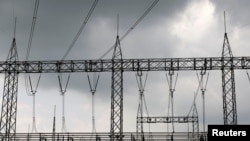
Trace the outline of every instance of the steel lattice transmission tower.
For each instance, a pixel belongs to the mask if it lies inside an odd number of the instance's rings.
[[[222,56],[222,66],[227,66],[231,66],[231,68],[227,69],[224,67],[222,69],[222,81],[223,99],[223,110],[224,124],[227,125],[233,125],[237,124],[237,118],[236,101],[235,82],[234,73],[233,62],[231,61],[224,61],[224,58],[227,57],[233,58],[232,50],[231,49],[226,31],[226,23],[225,25],[225,32],[223,45]],[[225,20],[225,12],[224,14],[224,22]]]
[[[123,135],[123,70],[121,69],[122,67],[122,53],[120,43],[119,36],[117,35],[115,46],[112,58],[112,75],[111,94],[111,127],[110,132],[111,136],[111,140],[122,140],[123,136],[122,133]]]
[[[6,62],[9,65],[6,65],[6,69],[4,83],[3,98],[2,103],[2,107],[0,123],[0,130],[4,141],[9,140],[14,140],[16,131],[16,121],[17,105],[17,101],[18,81],[18,67],[17,65],[18,57],[15,38],[14,37],[12,43]]]
[[[224,124],[227,125],[232,125],[237,124],[237,119],[236,100],[235,83],[234,72],[234,68],[232,67],[229,69],[223,68],[222,71],[222,81],[223,99],[223,108],[224,114],[223,112],[224,118]],[[233,65],[232,61],[224,61],[223,57],[233,57],[229,42],[227,35],[227,33],[225,33],[223,47],[222,56],[222,60],[223,66],[233,66]]]

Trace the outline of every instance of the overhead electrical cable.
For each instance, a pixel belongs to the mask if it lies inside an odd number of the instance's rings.
[[[68,86],[69,81],[70,77],[70,73],[68,76],[64,89],[63,90],[62,83],[62,75],[58,74],[58,78],[59,84],[61,95],[64,95]]]
[[[63,85],[62,82],[62,75],[58,74],[58,76],[59,86],[62,98],[62,127],[61,131],[62,133],[67,132],[65,117],[65,95],[69,82],[70,78],[70,74],[69,73],[64,89],[62,85]]]
[[[91,16],[91,15],[93,12],[99,0],[95,0],[92,5],[91,8],[82,24],[76,35],[70,45],[66,52],[62,58],[63,61],[67,56],[71,50],[74,46],[77,40],[81,34],[88,21]]]
[[[173,95],[176,87],[178,76],[178,72],[177,74],[174,83],[173,80],[174,71],[170,70],[168,74],[166,72],[166,77],[169,87],[169,100],[168,107],[167,116],[169,116],[170,108],[171,106],[171,116],[174,117],[174,108],[173,99]],[[174,122],[172,122],[172,129],[173,129],[172,133],[174,133],[175,132],[174,127]],[[168,123],[167,126],[167,132],[169,131],[168,127]],[[169,79],[168,77],[169,74]]]
[[[73,40],[70,45],[66,52],[62,58],[63,61],[68,55],[74,46],[76,42],[81,34],[86,25],[94,10],[99,0],[95,0],[92,5],[91,8],[88,13],[82,24]],[[65,131],[66,133],[66,125],[65,121],[64,108],[64,94],[66,90],[68,84],[69,78],[68,76],[68,80],[65,88],[65,90],[62,90],[62,88],[60,78],[62,77],[62,73],[61,75],[58,75],[59,82],[61,91],[62,92],[63,102],[63,115],[62,119],[63,117],[62,121],[63,119],[62,132],[64,132]]]
[[[26,54],[26,56],[25,60],[28,61],[30,53],[32,41],[33,39],[35,28],[37,16],[39,4],[39,0],[36,0],[34,9],[32,23],[30,33],[29,39],[28,46]],[[27,74],[25,74],[25,86],[27,95],[31,95],[33,94],[30,94],[29,85],[29,80],[28,80],[30,76]],[[40,73],[39,80],[41,75]]]
[[[143,106],[145,106],[146,114],[148,118],[149,116],[149,114],[147,105],[144,93],[146,84],[147,82],[148,76],[148,72],[147,72],[145,77],[144,84],[143,83],[142,79],[143,73],[140,71],[139,71],[135,74],[137,83],[139,90],[140,94],[139,95],[139,104],[137,113],[137,117],[143,117]],[[140,129],[140,131],[142,135],[144,131],[143,130],[143,124],[141,121],[140,125],[141,123],[140,127],[141,125]],[[148,126],[150,136],[151,138],[151,128],[149,123]],[[137,128],[137,132],[139,132],[138,130],[138,126]],[[144,136],[143,134],[142,136]],[[142,138],[143,140],[143,137]]]
[[[205,80],[205,85],[203,80],[201,83],[201,85],[200,89],[202,93],[202,102],[203,116],[203,132],[205,132],[205,93],[207,85],[209,74],[209,73],[208,71],[206,82]],[[201,71],[200,75],[201,75],[202,78],[206,73],[206,71]],[[200,79],[197,70],[196,73],[198,81],[200,81]]]
[[[188,113],[187,116],[189,116],[193,108],[194,104],[196,100],[196,98],[198,94],[198,92],[201,86],[203,79],[203,78],[202,76],[199,82],[198,86],[195,92],[194,93],[194,99],[193,103],[192,103]]]
[[[250,77],[248,71],[246,69],[246,73],[249,81],[250,83]]]
[[[30,89],[31,95],[28,96],[33,96],[33,108],[32,106],[33,110],[33,116],[32,119],[33,117],[32,126],[31,133],[37,133],[36,122],[35,116],[36,118],[35,111],[35,104],[36,106],[35,102],[35,98],[37,91],[39,83],[40,83],[41,73],[40,74],[38,80],[36,84],[35,89],[33,89],[31,78],[29,75],[29,79]]]
[[[94,73],[93,79],[91,84],[91,82],[89,73],[87,71],[88,83],[89,81],[90,90],[91,92],[95,92],[97,87],[100,75],[100,71],[96,77],[96,73]]]
[[[39,4],[39,0],[36,0],[35,5],[34,11],[33,14],[32,24],[30,32],[29,40],[28,45],[26,56],[26,62],[28,60],[30,53],[31,46],[34,34],[36,22],[38,10]]]
[[[147,116],[149,116],[148,110],[145,97],[144,93],[147,80],[148,76],[148,71],[146,74],[144,82],[144,86],[142,80],[141,81],[142,73],[142,72],[138,73],[137,71],[136,78],[138,87],[141,95],[139,100],[142,101],[138,103],[141,103],[141,107],[142,106],[144,105],[142,104],[144,100],[145,111],[146,109]]]
[[[204,77],[204,73],[203,76],[201,72],[201,78],[198,77],[198,73],[196,71],[196,74],[198,78],[199,83],[196,92],[195,90],[194,100],[187,115],[188,116],[189,116],[192,110],[196,100],[198,93],[199,89],[206,89],[206,88],[208,81],[209,77],[209,73],[208,72],[207,78],[204,86],[204,83],[203,85]]]
[[[95,72],[93,75],[93,79],[91,83],[89,72],[88,74],[87,72],[87,76],[89,84],[90,90],[92,94],[92,132],[95,133],[96,133],[95,120],[95,94],[99,80],[100,76],[100,72],[99,71],[98,76]]]
[[[40,81],[41,75],[41,73],[40,73],[37,83],[35,87],[35,89],[33,89],[30,75],[26,74],[25,75],[25,86],[27,95],[32,96],[33,96],[33,116],[32,127],[31,132],[35,132],[35,133],[37,132],[35,116],[35,95],[37,91],[38,86]],[[25,60],[28,61],[28,60],[30,53],[32,41],[34,34],[35,27],[36,23],[37,16],[39,4],[39,0],[36,0],[34,9],[32,23],[30,33],[28,45],[26,56]]]
[[[33,96],[35,92],[36,93],[38,88],[39,82],[40,84],[41,72],[38,78],[37,84],[36,85],[34,90],[33,88],[31,78],[29,75],[29,79],[30,87],[31,89],[30,90]]]
[[[127,37],[128,34],[141,22],[152,9],[158,2],[160,0],[154,0],[154,1],[147,9],[140,18],[136,20],[136,22],[125,32],[126,33],[122,35],[124,36],[121,36],[120,41],[121,41],[126,37]],[[109,53],[114,49],[115,45],[115,44],[109,48],[99,59],[102,59]]]

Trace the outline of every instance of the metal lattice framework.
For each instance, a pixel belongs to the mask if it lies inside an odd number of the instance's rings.
[[[197,111],[196,106],[194,106],[193,111],[194,112],[193,116],[177,116],[161,117],[137,117],[137,123],[148,123],[152,124],[163,123],[192,123],[192,132],[190,133],[188,133],[192,135],[191,136],[190,138],[189,135],[188,136],[189,139],[198,140],[199,138],[199,124],[198,115]],[[173,133],[172,134],[173,136]]]
[[[178,71],[207,70],[221,70],[229,72],[238,69],[250,69],[250,57],[215,57],[193,58],[162,58],[140,59],[126,59],[118,58],[99,60],[78,60],[32,61],[16,61],[13,56],[5,61],[0,62],[0,73],[5,73],[5,81],[3,99],[1,121],[1,133],[10,133],[15,132],[16,115],[17,105],[17,81],[19,73],[55,73],[62,72],[60,73],[79,72],[112,72],[112,95],[111,105],[112,109],[111,114],[111,139],[118,135],[121,138],[123,130],[122,124],[123,118],[123,102],[122,96],[123,88],[122,90],[123,83],[122,74],[126,71],[167,71],[171,70]],[[235,122],[229,122],[231,121],[235,121],[236,114],[236,107],[230,105],[236,105],[236,101],[234,99],[235,93],[232,95],[223,90],[223,94],[228,97],[223,97],[223,101],[227,101],[224,105],[223,112],[224,110],[224,123],[231,124],[235,124]],[[225,82],[233,84],[234,79],[227,79]],[[236,87],[232,87],[229,92],[234,92]],[[232,72],[230,78],[235,75]]]
[[[122,140],[123,136],[123,70],[114,68],[121,68],[122,64],[121,62],[122,58],[122,52],[121,50],[119,36],[117,36],[114,50],[112,60],[113,62],[115,59],[119,59],[120,61],[120,63],[112,63],[112,72],[111,97],[111,123],[110,134],[111,141],[118,140]]]
[[[12,42],[11,48],[8,55],[7,60],[8,65],[6,65],[5,72],[4,87],[3,94],[2,107],[0,123],[0,130],[3,137],[2,141],[3,140],[13,140],[15,139],[16,127],[16,122],[17,104],[17,100],[18,80],[18,73],[17,68],[18,68],[16,63],[18,60],[18,56],[16,46],[16,42],[15,37]]]
[[[195,140],[199,140],[199,121],[197,120],[196,122],[192,122],[192,127],[193,125],[192,130],[193,130],[192,135],[192,139]],[[198,117],[198,113],[195,102],[193,108],[193,117]]]
[[[44,132],[46,133],[16,133],[16,140],[19,141],[50,141],[53,139],[57,141],[92,141],[90,140],[98,141],[98,137],[100,140],[101,141],[109,141],[110,139],[109,135],[111,134],[106,132],[101,132],[97,134],[89,133],[78,133],[80,132],[72,133],[64,133],[58,132],[54,134],[50,132],[48,133]],[[160,141],[165,141],[169,140],[169,137],[165,135],[168,133],[164,132],[152,132],[154,133],[145,132],[144,135],[146,139],[144,140],[148,140],[148,139],[151,135],[155,141],[159,140]],[[174,135],[175,139],[178,140],[184,141],[188,140],[188,134],[190,133],[184,132],[176,132]],[[136,133],[134,132],[124,132],[123,135],[124,135],[123,140],[128,141],[137,141],[135,138]]]
[[[246,56],[244,57],[213,57],[191,58],[160,58],[138,59],[115,59],[93,60],[67,60],[59,61],[55,60],[43,61],[4,61],[0,62],[0,73],[4,73],[9,71],[8,68],[15,65],[15,70],[10,70],[10,72],[25,73],[55,73],[62,72],[60,73],[79,72],[101,72],[124,71],[122,72],[129,71],[167,71],[171,70],[178,71],[182,71],[205,70],[212,70],[245,69],[250,69],[250,57]]]
[[[235,84],[234,71],[234,67],[231,67],[231,69],[228,69],[222,68],[222,82],[223,96],[223,100],[224,124],[227,125],[237,124],[237,119],[236,100]],[[223,45],[222,58],[222,59],[226,57],[233,57],[229,42],[227,35],[227,33],[225,33]],[[232,66],[233,64],[232,62],[224,61],[222,63],[227,66],[230,65]]]
[[[173,123],[171,122],[178,123],[189,123],[198,122],[198,116],[177,116],[171,117],[172,116],[168,117],[137,117],[137,122],[144,123]]]

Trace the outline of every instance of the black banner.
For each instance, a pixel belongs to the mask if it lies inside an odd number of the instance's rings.
[[[208,141],[219,141],[231,139],[235,140],[244,141],[250,141],[250,125],[208,125]]]

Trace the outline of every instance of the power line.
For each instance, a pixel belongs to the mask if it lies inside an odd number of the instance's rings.
[[[173,97],[175,90],[177,82],[178,76],[178,72],[175,79],[175,81],[173,81],[173,79],[174,71],[170,70],[169,71],[168,76],[166,73],[166,77],[169,87],[169,100],[168,107],[167,116],[169,116],[170,107],[171,105],[171,116],[174,117],[174,110]],[[174,122],[172,122],[172,131],[173,129],[172,133],[174,133],[175,132],[174,127]],[[167,126],[167,132],[168,130],[168,124]],[[169,74],[169,79],[168,77]]]
[[[144,113],[143,115],[144,111],[143,113],[144,108],[143,108],[145,105],[145,108],[147,116],[149,116],[149,114],[146,101],[144,94],[146,84],[148,76],[148,71],[146,74],[144,80],[145,78],[144,83],[142,79],[143,75],[142,71],[137,71],[135,77],[136,75],[136,79],[139,91],[139,102],[137,114],[137,118],[139,117],[143,117]],[[137,139],[141,138],[143,141],[144,137],[144,130],[142,121],[138,122],[137,123],[136,129],[137,135]],[[150,123],[149,125],[149,133],[150,131]]]
[[[127,37],[128,34],[142,21],[145,17],[152,9],[158,2],[160,0],[154,0],[154,1],[147,9],[140,18],[136,20],[136,21],[125,33],[120,39],[121,42],[125,37]],[[103,59],[104,57],[114,49],[115,45],[115,44],[109,48],[99,59]]]
[[[246,69],[246,73],[249,81],[250,83],[250,77],[248,71]]]
[[[100,71],[96,77],[96,72],[94,72],[93,77],[93,79],[91,83],[89,72],[88,74],[87,72],[87,76],[89,84],[90,90],[92,94],[92,132],[95,133],[96,133],[95,118],[95,94],[99,80],[100,76]]]
[[[88,21],[96,6],[98,2],[98,0],[95,0],[91,7],[91,8],[82,24],[76,35],[70,45],[68,49],[62,58],[63,61],[67,56],[73,47],[77,40],[81,34]]]
[[[34,34],[35,27],[36,23],[37,16],[39,4],[39,0],[36,0],[34,9],[32,23],[30,33],[29,39],[28,46],[26,54],[26,60],[27,62],[30,54],[31,46]],[[25,75],[25,86],[27,95],[33,95],[35,97],[33,94],[32,86],[31,84],[30,75],[26,74]],[[40,73],[39,79],[37,85],[38,85],[41,75]],[[30,86],[31,88],[31,92],[30,94],[29,86]],[[33,99],[33,104],[34,102],[34,97]],[[30,85],[29,85],[29,81],[30,81]]]
[[[61,132],[64,133],[62,132],[67,132],[65,117],[65,95],[68,85],[70,78],[70,74],[69,74],[64,88],[63,89],[62,82],[62,75],[58,74],[58,76],[59,86],[62,98],[62,127]]]
[[[34,11],[33,14],[32,24],[29,38],[28,46],[26,56],[26,62],[28,60],[30,52],[32,42],[35,28],[37,16],[39,4],[39,0],[36,0],[35,5]]]
[[[208,72],[207,78],[204,86],[204,78],[205,72],[201,72],[201,77],[200,79],[196,70],[196,74],[199,82],[197,89],[194,94],[196,94],[194,96],[194,100],[187,115],[189,116],[192,110],[196,100],[198,93],[199,89],[202,89],[200,90],[205,91],[206,89],[207,84],[209,76],[209,74]]]
[[[34,89],[33,90],[31,78],[29,75],[29,79],[30,89],[31,95],[28,96],[33,96],[33,117],[32,126],[31,133],[37,133],[36,123],[35,108],[35,104],[36,106],[35,102],[35,98],[38,86],[40,81],[41,76],[41,72],[38,79],[38,80]]]

